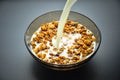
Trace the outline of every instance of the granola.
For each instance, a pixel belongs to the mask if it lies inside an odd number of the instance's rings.
[[[37,31],[35,31],[31,39],[30,44],[32,51],[36,57],[37,56],[40,59],[46,62],[54,64],[73,64],[79,62],[83,60],[94,51],[96,42],[95,44],[96,39],[92,32],[86,27],[81,24],[80,23],[69,20],[67,20],[66,25],[65,23],[63,35],[58,49],[54,47],[54,44],[56,44],[56,37],[57,29],[59,21],[53,21],[49,23],[42,24]]]

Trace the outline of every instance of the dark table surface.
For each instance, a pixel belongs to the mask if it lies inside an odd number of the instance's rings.
[[[64,3],[65,5],[65,0],[33,0],[25,1],[17,0],[12,1],[8,0],[6,1],[2,0],[1,2],[0,0],[0,80],[66,80],[64,79],[74,80],[120,80],[120,76],[119,78],[120,72],[120,29],[120,1],[118,0],[80,0],[72,7],[72,11],[75,11],[83,14],[89,17],[90,18],[96,23],[100,30],[102,34],[102,42],[100,47],[97,53],[87,64],[80,68],[76,70],[63,72],[50,70],[42,67],[38,62],[34,60],[27,50],[24,43],[24,34],[26,30],[29,25],[34,19],[40,15],[50,11],[59,10],[63,9]]]

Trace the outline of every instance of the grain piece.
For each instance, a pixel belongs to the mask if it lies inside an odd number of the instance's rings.
[[[41,30],[43,31],[47,31],[48,27],[44,24],[42,25],[41,26]]]
[[[79,45],[83,46],[84,44],[85,43],[81,40],[78,40],[76,43]]]
[[[39,49],[38,48],[35,48],[34,47],[33,52],[37,54],[39,51]]]
[[[76,50],[78,51],[75,51],[75,55],[80,55],[81,51],[80,50]]]
[[[58,33],[55,31],[53,31],[52,34],[55,35]]]
[[[43,60],[46,56],[46,54],[42,53],[41,59],[42,58]]]
[[[47,49],[47,45],[43,43],[41,43],[42,50]]]
[[[48,54],[51,56],[56,56],[56,54],[50,53]]]
[[[78,29],[82,29],[80,28],[84,25],[78,24],[76,28]]]
[[[68,54],[72,54],[73,50],[72,48],[68,48]]]
[[[64,51],[57,51],[57,53],[58,55],[62,53]]]
[[[72,57],[73,55],[70,53],[68,53],[68,57]]]
[[[36,45],[34,41],[32,41],[29,43],[32,47],[32,49],[34,49]]]
[[[48,26],[49,29],[55,29],[56,28],[54,24],[49,23]]]
[[[75,49],[79,49],[80,46],[76,44],[75,45]]]
[[[38,37],[34,37],[33,40],[35,42],[39,43],[39,38]]]
[[[53,46],[53,43],[51,42],[48,44],[51,46]]]
[[[87,50],[83,50],[82,52],[82,56],[85,57],[89,54]]]
[[[72,59],[73,62],[75,63],[79,61],[80,59],[80,57],[78,56],[74,56]]]
[[[85,38],[84,43],[89,46],[92,44],[92,41],[88,39],[86,39]]]
[[[57,48],[53,48],[53,51],[57,51],[58,49]]]
[[[72,21],[71,25],[75,27],[77,27],[79,23],[78,22],[74,22]]]
[[[42,53],[38,53],[37,55],[39,59],[40,58],[42,57]]]
[[[96,38],[94,37],[92,37],[92,42],[96,41]]]
[[[45,40],[41,41],[45,44],[47,44],[47,40],[43,39]]]
[[[89,48],[87,50],[88,54],[92,53],[93,51],[93,49]]]
[[[64,62],[65,64],[69,64],[70,59],[69,58],[65,58]]]
[[[45,38],[47,40],[51,39],[50,38],[49,35],[46,35]]]
[[[55,60],[55,62],[59,63],[60,62],[60,58],[58,57],[57,57],[53,60]]]
[[[87,48],[88,50],[88,47],[85,43],[83,46],[82,44],[82,48],[86,50]]]
[[[38,32],[36,31],[35,30],[34,35],[38,35]]]
[[[43,61],[48,62],[48,59],[46,58],[44,58]]]
[[[43,50],[47,53],[48,53],[48,49]]]
[[[63,47],[62,47],[58,50],[61,51],[63,52],[65,48]]]
[[[42,33],[41,33],[36,36],[39,38],[44,38],[45,35]]]
[[[60,22],[57,21],[52,21],[52,25],[53,24],[56,26],[54,27],[58,27],[58,23]]]
[[[55,60],[54,59],[50,59],[49,62],[51,63],[55,63]]]
[[[60,59],[65,59],[67,57],[63,56],[59,56]]]
[[[40,45],[38,48],[39,52],[40,51],[42,50],[42,46]]]

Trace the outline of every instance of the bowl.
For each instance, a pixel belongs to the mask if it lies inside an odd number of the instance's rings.
[[[64,64],[66,65],[58,64],[54,64],[45,62],[39,59],[32,53],[32,49],[30,47],[29,43],[33,34],[40,26],[42,24],[50,22],[53,20],[59,20],[60,16],[61,16],[62,10],[57,10],[59,11],[52,11],[44,14],[38,17],[34,20],[33,21],[29,26],[26,31],[24,37],[25,44],[27,48],[30,53],[34,58],[35,59],[42,65],[50,69],[57,70],[70,70],[75,69],[80,67],[84,64],[88,62],[96,53],[100,45],[101,41],[101,33],[97,26],[96,25],[91,19],[80,13],[72,11],[70,11],[70,13],[68,17],[69,20],[76,21],[87,27],[90,31],[91,30],[96,38],[96,46],[94,52],[93,52],[88,56],[86,57],[88,58],[80,62],[73,64]]]

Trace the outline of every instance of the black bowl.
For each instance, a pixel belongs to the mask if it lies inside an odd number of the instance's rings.
[[[60,16],[62,12],[61,10],[59,11],[54,11],[46,13],[38,17],[30,24],[25,33],[24,38],[25,44],[28,50],[33,57],[42,65],[50,69],[59,70],[70,70],[75,69],[81,66],[92,58],[96,53],[100,45],[101,41],[101,35],[100,31],[94,22],[90,19],[82,14],[79,14],[81,13],[71,11],[69,15],[68,19],[74,21],[79,22],[83,25],[85,26],[90,30],[91,30],[96,38],[96,46],[94,52],[93,52],[89,55],[88,55],[86,59],[80,62],[73,64],[65,64],[67,65],[59,64],[54,64],[45,62],[36,57],[37,56],[32,53],[32,49],[30,47],[29,43],[33,34],[40,26],[42,24],[50,22],[53,20],[59,20]]]

